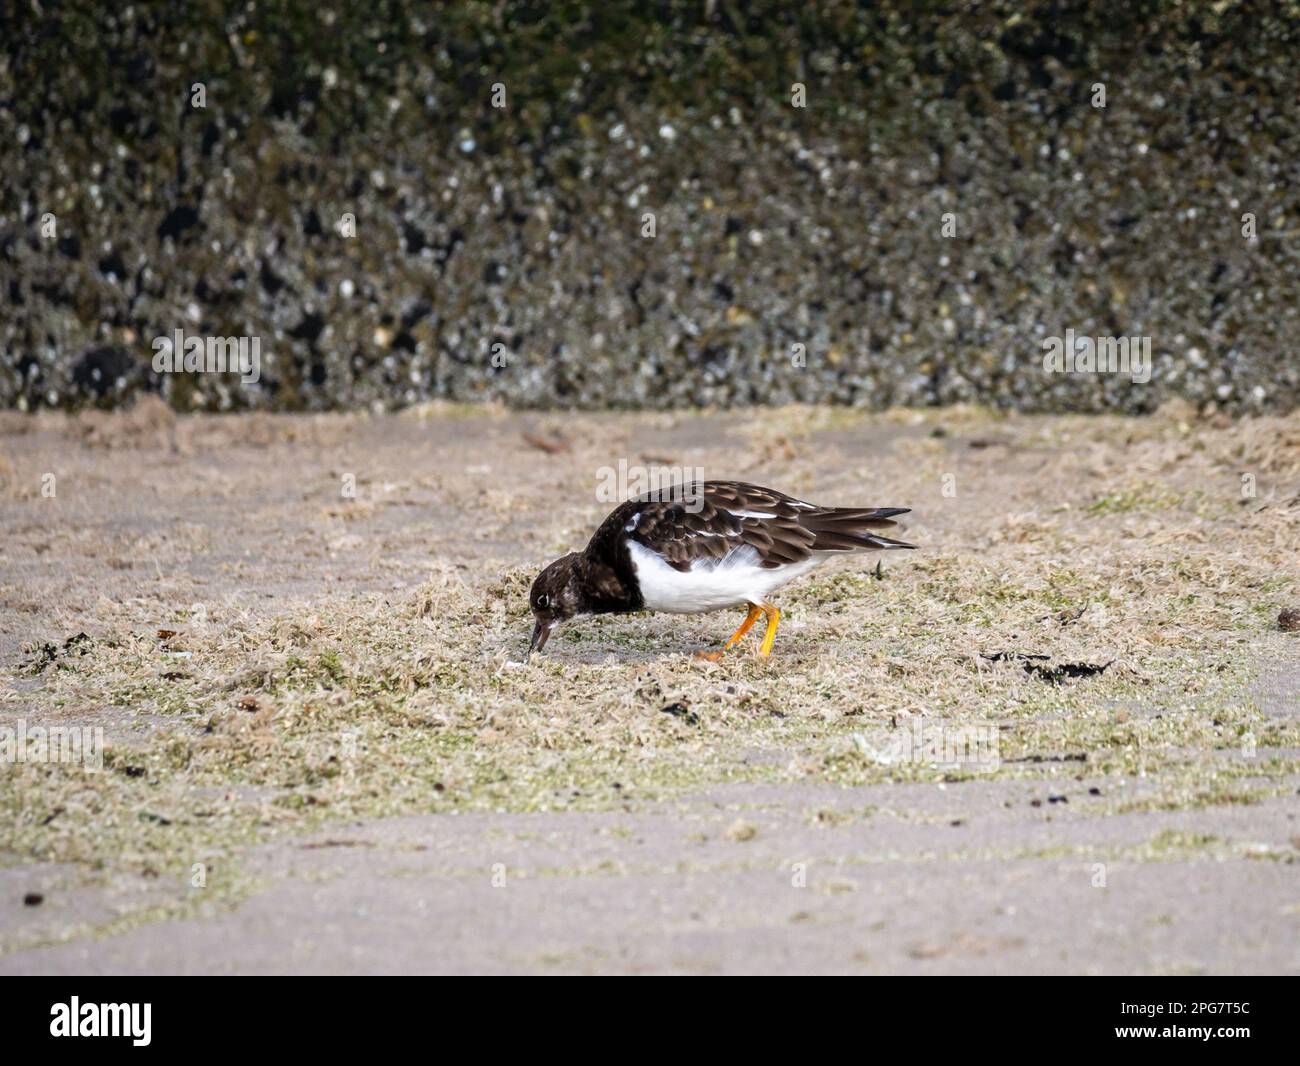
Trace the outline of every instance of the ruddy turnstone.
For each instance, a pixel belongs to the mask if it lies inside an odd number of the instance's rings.
[[[767,620],[760,655],[770,655],[781,612],[769,602],[773,591],[839,552],[916,547],[874,532],[896,526],[891,518],[909,512],[909,508],[852,508],[816,506],[767,488],[733,481],[710,481],[647,494],[623,503],[604,520],[583,552],[573,552],[548,565],[533,582],[529,601],[535,620],[529,651],[541,650],[557,624],[579,615],[655,610],[676,613],[698,613],[745,605],[748,615],[721,650],[704,655],[715,660],[740,641],[761,615]]]

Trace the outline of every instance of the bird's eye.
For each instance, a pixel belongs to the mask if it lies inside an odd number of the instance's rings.
[[[549,606],[549,596],[546,594],[541,594],[537,600],[537,606],[541,608],[545,608]]]

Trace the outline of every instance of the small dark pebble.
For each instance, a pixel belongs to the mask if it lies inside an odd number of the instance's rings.
[[[959,827],[965,824],[963,819],[956,819],[950,822],[951,827]]]
[[[1034,807],[1042,807],[1042,800],[1038,799],[1030,800],[1030,805]]]
[[[29,906],[38,906],[44,902],[44,898],[43,894],[35,892],[29,892],[24,895],[23,900],[24,905]]]
[[[1068,796],[1063,795],[1048,796],[1048,802],[1052,804],[1063,803],[1068,803]]]
[[[689,710],[688,705],[680,701],[665,706],[661,709],[661,713],[666,713],[675,717],[679,718],[689,725],[696,725],[700,722],[697,714]]]
[[[1096,796],[1102,795],[1101,789],[1097,787],[1093,787],[1089,789],[1089,795]]]

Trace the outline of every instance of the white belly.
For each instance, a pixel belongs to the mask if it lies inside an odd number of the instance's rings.
[[[821,563],[829,553],[817,553],[802,562],[771,569],[762,568],[754,548],[747,546],[739,547],[721,560],[695,562],[689,571],[683,572],[671,567],[656,554],[635,541],[629,541],[629,551],[645,606],[650,610],[678,613],[698,613],[739,606],[747,603],[764,604],[777,588]]]

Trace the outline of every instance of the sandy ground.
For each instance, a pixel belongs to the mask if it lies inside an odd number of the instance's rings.
[[[438,406],[400,416],[175,418],[149,406],[128,416],[7,418],[0,427],[0,725],[103,727],[105,767],[0,764],[0,972],[912,972],[1227,973],[1300,971],[1300,635],[1279,629],[1278,611],[1300,602],[1300,417],[1225,423],[1171,410],[1152,418],[1003,418],[968,410],[872,415],[811,409],[719,414],[538,416]],[[525,667],[527,581],[544,562],[581,543],[610,506],[595,495],[601,468],[620,463],[698,467],[829,503],[914,507],[905,536],[923,550],[889,556],[877,581],[872,556],[834,562],[790,589],[773,659],[741,652],[714,666],[690,655],[727,636],[739,618],[646,616],[575,623]],[[897,748],[916,723],[993,731],[997,763],[959,766]]]

